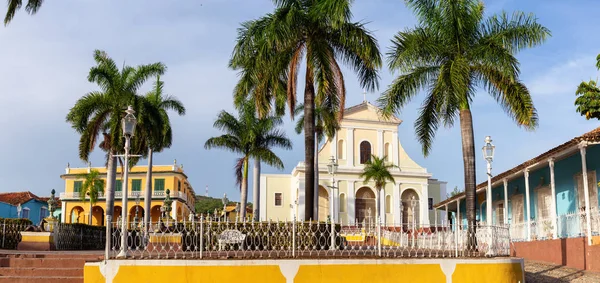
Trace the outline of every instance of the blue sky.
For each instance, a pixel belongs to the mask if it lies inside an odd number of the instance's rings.
[[[64,182],[59,178],[68,162],[73,166],[86,166],[77,155],[78,136],[63,119],[78,97],[98,88],[86,80],[88,69],[94,64],[92,54],[94,49],[103,49],[117,61],[132,65],[161,61],[169,67],[164,79],[166,91],[184,102],[188,110],[186,117],[172,117],[175,135],[173,147],[155,156],[155,164],[172,164],[174,158],[182,163],[196,192],[203,194],[207,184],[210,196],[221,196],[226,192],[232,200],[239,198],[232,171],[236,155],[220,150],[205,151],[203,145],[207,138],[220,134],[212,126],[216,114],[222,109],[231,111],[232,92],[237,73],[226,68],[240,22],[256,18],[274,9],[270,0],[120,1],[63,0],[46,2],[38,14],[32,17],[21,11],[8,27],[0,27],[0,175],[3,182],[0,191],[28,191],[47,196],[52,188],[64,192]],[[539,114],[540,126],[535,132],[528,132],[517,127],[485,92],[479,92],[473,104],[476,150],[481,149],[485,135],[491,135],[497,147],[493,173],[500,173],[563,142],[598,126],[598,121],[587,121],[576,113],[573,105],[575,88],[581,80],[596,79],[595,57],[600,51],[600,39],[597,35],[599,2],[550,0],[522,1],[485,1],[487,14],[518,10],[535,13],[539,21],[550,29],[553,35],[543,46],[521,52],[518,57],[521,63],[522,77],[532,94]],[[439,129],[430,157],[424,158],[414,133],[413,124],[423,96],[418,96],[398,116],[404,121],[399,128],[400,141],[408,154],[437,178],[448,182],[449,189],[463,184],[462,158],[459,128]],[[382,52],[386,51],[394,34],[415,24],[415,18],[401,0],[355,1],[353,8],[354,20],[369,22],[367,26],[377,36]],[[285,174],[304,157],[303,137],[293,132],[293,124],[287,116],[285,127],[294,144],[294,151],[278,151],[285,164]],[[353,73],[346,71],[347,106],[362,102],[362,92]],[[368,94],[367,99],[373,102],[392,80],[394,76],[383,68],[378,92]],[[477,152],[477,183],[485,180],[485,164]],[[104,165],[103,153],[96,150],[92,157],[92,166]],[[280,172],[271,168],[263,168],[266,173]],[[148,82],[142,92],[151,88]]]

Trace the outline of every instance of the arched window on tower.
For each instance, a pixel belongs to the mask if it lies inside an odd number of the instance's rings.
[[[342,160],[345,159],[345,144],[343,139],[340,139],[337,143],[337,158]]]
[[[368,162],[370,160],[371,156],[371,144],[367,141],[362,141],[360,144],[360,164],[364,164]]]
[[[390,143],[385,143],[384,149],[384,153],[385,159],[388,163],[389,162],[392,160],[391,157],[390,147]]]

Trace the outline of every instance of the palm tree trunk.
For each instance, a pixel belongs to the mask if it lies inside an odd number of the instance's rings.
[[[476,240],[475,235],[476,231],[475,222],[476,192],[475,160],[474,139],[472,119],[471,112],[469,108],[460,110],[460,122],[462,142],[462,146],[464,167],[464,171],[466,199],[466,208],[468,227],[468,232],[469,236],[468,241],[468,248],[473,252],[476,247]]]
[[[241,195],[240,206],[240,210],[238,213],[240,221],[244,221],[242,220],[245,219],[246,213],[247,198],[248,186],[248,166],[249,162],[248,161],[249,157],[246,157],[244,161],[243,170],[243,174],[241,186]]]
[[[315,220],[323,221],[327,219],[316,219],[319,215],[319,171],[318,162],[319,164],[318,155],[318,140],[319,139],[315,138],[315,145],[314,164],[315,172],[314,183],[314,189],[315,187],[314,194],[314,210]],[[316,137],[316,132],[315,135]]]
[[[152,160],[153,156],[153,152],[151,148],[148,148],[148,167],[146,179],[146,185],[144,199],[144,215],[145,230],[146,232],[150,225],[150,217],[152,190],[152,174],[153,162]]]
[[[88,225],[92,225],[92,220],[93,210],[92,212],[93,206],[90,198],[89,216],[88,214]]]
[[[313,70],[308,63],[306,74],[304,100],[304,125],[305,147],[305,163],[304,161],[305,169],[305,220],[308,221],[316,219],[314,213],[315,183],[314,176],[315,168],[314,164],[315,158],[315,120],[314,109],[315,111],[314,99],[315,93],[313,75]]]
[[[114,210],[114,196],[116,181],[117,158],[113,156],[116,152],[112,151],[111,152],[108,159],[107,166],[107,185],[105,195],[106,205],[106,209],[105,213],[107,216],[111,216],[112,221],[117,221],[113,214]]]
[[[260,178],[261,164],[260,159],[256,158],[254,160],[253,176],[254,180],[253,186],[254,184],[253,193],[253,217],[254,221],[258,221],[260,220],[259,211],[260,203],[259,205],[260,199]]]

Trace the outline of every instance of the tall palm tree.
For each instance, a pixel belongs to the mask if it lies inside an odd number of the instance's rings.
[[[342,61],[357,73],[361,86],[371,91],[378,87],[378,70],[382,64],[377,41],[365,27],[363,23],[351,22],[351,0],[274,0],[275,11],[255,20],[243,23],[238,33],[238,40],[233,52],[230,66],[241,71],[241,78],[246,79],[245,83],[246,90],[257,89],[262,91],[245,91],[249,95],[253,95],[257,103],[264,106],[280,98],[277,93],[284,91],[287,95],[287,102],[290,114],[295,110],[297,84],[299,69],[305,59],[306,66],[304,94],[305,136],[305,219],[314,219],[314,199],[315,189],[314,185],[315,127],[315,99],[329,99],[339,101],[340,118],[343,112],[346,94],[343,75],[337,60]],[[285,90],[279,83],[279,79],[286,82]],[[267,107],[261,107],[265,112]]]
[[[576,91],[577,97],[575,101],[576,111],[586,118],[588,120],[593,118],[600,119],[600,88],[598,85],[597,81],[591,80],[588,82],[581,82]],[[600,71],[600,53],[596,59],[596,66]]]
[[[98,199],[100,195],[104,193],[104,181],[100,177],[100,172],[96,170],[91,170],[88,174],[84,174],[80,176],[78,176],[84,180],[81,189],[79,193],[79,198],[85,203],[86,199],[86,195],[89,199],[90,203],[88,220],[88,224],[92,226],[92,209],[95,203],[96,204]]]
[[[319,173],[318,166],[319,162],[318,153],[318,145],[326,138],[331,141],[340,127],[337,111],[339,107],[332,107],[325,102],[319,102],[318,100],[315,109],[315,156],[314,160],[315,172],[315,188],[319,188]],[[295,130],[298,134],[302,133],[304,124],[304,115],[302,114],[304,107],[303,103],[296,106],[294,116],[300,116],[296,123]],[[318,207],[318,193],[315,193],[314,198],[314,205],[315,215],[319,216]]]
[[[484,18],[484,4],[477,0],[450,1],[446,0],[406,0],[407,4],[417,16],[419,23],[416,27],[398,33],[392,40],[392,46],[387,54],[389,67],[393,71],[403,72],[392,83],[379,99],[385,114],[397,112],[411,100],[421,89],[426,90],[426,96],[415,124],[416,134],[422,146],[423,153],[427,156],[430,152],[435,133],[441,123],[448,127],[453,126],[456,116],[460,121],[464,168],[467,215],[471,235],[475,235],[475,158],[471,104],[479,86],[489,93],[518,125],[533,130],[537,125],[537,113],[528,90],[519,78],[519,63],[514,54],[522,49],[539,45],[550,35],[550,31],[538,23],[534,15],[516,12],[509,16],[505,13]]]
[[[141,122],[137,128],[139,137],[142,137],[140,143],[142,148],[147,150],[148,167],[146,179],[146,184],[144,200],[144,206],[146,210],[144,214],[144,223],[149,226],[150,220],[150,207],[152,187],[152,166],[153,154],[168,148],[172,145],[173,138],[171,125],[168,111],[173,111],[181,116],[185,114],[186,110],[182,102],[172,96],[164,94],[164,82],[160,80],[160,76],[157,77],[153,90],[147,93],[141,104],[140,114]]]
[[[380,212],[381,203],[381,191],[389,181],[395,185],[395,181],[393,177],[390,172],[390,169],[397,168],[397,166],[386,162],[387,156],[380,158],[374,155],[372,155],[370,159],[366,163],[362,173],[358,176],[363,179],[365,184],[371,181],[375,181],[375,187],[377,191],[376,202],[376,214],[379,222],[381,218]]]
[[[91,153],[96,145],[99,134],[103,134],[104,140],[100,145],[107,153],[106,215],[113,216],[114,202],[114,191],[116,179],[117,160],[114,155],[123,151],[124,142],[121,127],[121,120],[124,116],[124,110],[129,105],[134,105],[134,108],[139,109],[140,99],[136,94],[139,88],[150,78],[164,73],[166,68],[161,62],[133,67],[124,65],[120,70],[114,60],[103,51],[94,50],[94,59],[97,65],[91,68],[88,77],[89,81],[98,84],[100,90],[90,92],[78,100],[66,116],[66,121],[80,134],[79,151],[79,156],[82,160],[87,162]],[[131,143],[133,148],[139,147],[139,140],[136,135]]]
[[[257,118],[256,113],[256,109],[253,101],[249,101],[239,111],[238,118],[225,111],[221,111],[214,123],[214,127],[223,131],[226,134],[208,139],[205,144],[205,149],[222,148],[243,155],[236,162],[235,168],[236,182],[240,187],[241,194],[240,207],[243,208],[247,207],[248,173],[249,159],[254,158],[279,169],[283,169],[283,163],[279,157],[272,151],[272,147],[280,147],[286,149],[291,149],[292,144],[283,131],[277,128],[282,124],[282,119],[277,116],[269,116],[262,118]],[[245,219],[246,209],[241,209],[240,218]]]
[[[7,2],[8,9],[4,19],[4,25],[7,26],[11,22],[15,15],[16,11],[22,8],[23,0],[8,0]],[[44,0],[28,0],[24,10],[29,14],[32,15],[38,12]]]

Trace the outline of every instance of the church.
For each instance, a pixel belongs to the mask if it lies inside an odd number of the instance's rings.
[[[358,105],[345,109],[340,128],[333,139],[328,140],[318,148],[318,188],[315,193],[315,213],[318,217],[317,221],[327,221],[332,220],[343,225],[353,225],[363,223],[373,223],[376,219],[376,201],[380,200],[380,213],[383,223],[390,225],[408,224],[427,225],[438,223],[445,217],[444,212],[434,212],[432,205],[446,198],[446,182],[434,179],[431,173],[411,159],[400,143],[398,128],[403,121],[394,116],[387,119],[383,118],[378,107],[366,101]],[[304,219],[305,205],[305,163],[300,161],[290,174],[261,174],[260,185],[259,213],[261,221],[278,220]],[[396,184],[389,182],[378,194],[374,182],[366,183],[359,177],[371,155],[386,157],[387,161],[397,166],[390,170]],[[338,164],[337,172],[333,176],[329,174],[327,165],[333,160]]]

